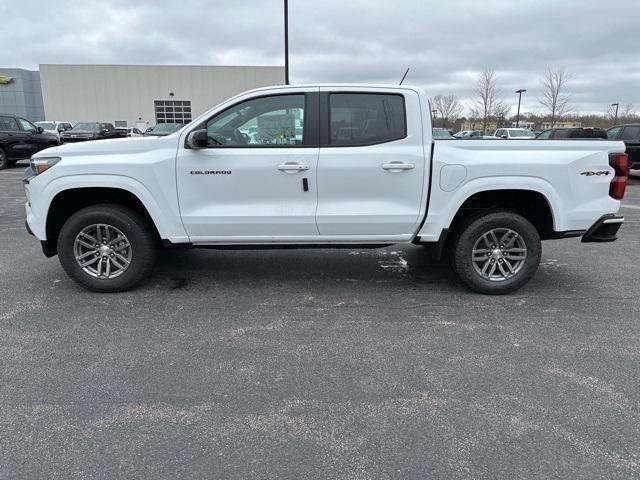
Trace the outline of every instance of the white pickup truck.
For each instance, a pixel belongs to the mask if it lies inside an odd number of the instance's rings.
[[[106,140],[53,147],[35,154],[25,175],[27,229],[40,240],[46,257],[57,254],[65,271],[78,283],[93,291],[110,292],[128,290],[150,274],[158,248],[177,246],[216,248],[233,246],[258,248],[338,246],[381,247],[403,242],[433,247],[437,256],[447,252],[456,275],[470,288],[481,293],[498,294],[514,291],[534,276],[541,258],[541,240],[582,236],[582,242],[613,242],[624,219],[617,215],[626,185],[627,159],[623,142],[597,141],[433,141],[429,101],[423,89],[408,86],[318,85],[314,86],[281,86],[250,91],[227,100],[168,137]]]

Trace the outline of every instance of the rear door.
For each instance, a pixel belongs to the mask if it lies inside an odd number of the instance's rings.
[[[333,88],[324,86],[321,90],[320,130],[321,144],[318,166],[318,203],[316,219],[320,235],[393,236],[410,234],[418,228],[425,177],[425,153],[423,143],[423,115],[421,111],[419,95],[413,90]]]
[[[0,116],[0,145],[4,150],[8,160],[16,160],[30,157],[29,151],[29,147],[26,142],[27,138],[26,133],[22,131],[18,123],[14,117],[8,116]]]

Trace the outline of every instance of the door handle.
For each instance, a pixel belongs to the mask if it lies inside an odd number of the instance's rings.
[[[390,162],[392,163],[386,163],[382,165],[383,169],[392,171],[395,170],[399,171],[403,170],[407,170],[414,169],[415,165],[412,163],[403,163],[397,162],[399,163]]]
[[[289,173],[293,173],[301,171],[305,171],[309,170],[309,165],[293,163],[286,163],[278,166],[278,170],[283,171]]]

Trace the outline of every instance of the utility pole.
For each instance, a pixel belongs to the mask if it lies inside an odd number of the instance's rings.
[[[610,105],[617,107],[615,108],[614,125],[618,124],[617,123],[618,112],[619,104],[619,103],[614,103]]]
[[[288,34],[288,0],[284,0],[284,30],[285,64],[285,84],[288,85],[290,84],[289,77],[289,57]]]
[[[516,124],[516,128],[520,127],[519,126],[519,119],[521,103],[521,99],[522,93],[526,92],[526,89],[520,89],[515,92],[516,93],[520,94],[519,95],[518,107],[517,112]]]
[[[432,111],[434,123],[433,127],[435,127],[435,124],[437,119],[436,114],[437,116],[437,111],[438,110],[434,109]]]

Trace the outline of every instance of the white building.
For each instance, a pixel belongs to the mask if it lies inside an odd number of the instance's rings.
[[[140,127],[160,123],[187,123],[205,111],[231,96],[247,90],[264,86],[284,84],[284,67],[274,66],[179,66],[157,65],[68,65],[44,64],[39,67],[46,120],[62,120],[74,123],[82,121],[100,121],[111,122],[118,126]]]

